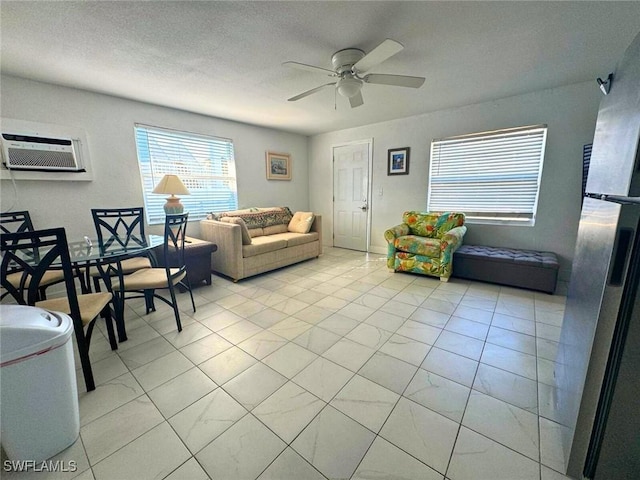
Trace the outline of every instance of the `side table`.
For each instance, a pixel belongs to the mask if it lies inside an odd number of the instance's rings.
[[[185,239],[185,262],[187,269],[187,277],[192,287],[204,281],[207,285],[211,285],[211,254],[217,250],[217,244],[187,236]],[[163,245],[155,247],[154,251],[159,267],[165,267],[163,251]],[[170,264],[176,258],[171,252],[168,259]]]

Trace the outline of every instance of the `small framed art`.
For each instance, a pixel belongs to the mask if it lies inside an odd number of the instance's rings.
[[[291,180],[291,158],[290,154],[267,152],[266,155],[266,176],[267,180]]]
[[[409,167],[410,147],[403,147],[405,148],[389,149],[388,152],[388,175],[405,175],[409,174]]]

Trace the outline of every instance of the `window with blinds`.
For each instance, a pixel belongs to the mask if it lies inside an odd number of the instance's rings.
[[[142,125],[135,125],[135,135],[139,165],[144,195],[145,210],[149,224],[165,223],[164,205],[166,201],[166,195],[153,194],[152,191],[165,174],[177,174],[191,194],[186,196],[180,196],[180,200],[189,216],[189,220],[205,219],[207,213],[233,210],[237,209],[237,197],[236,174],[233,142],[229,139],[212,137]]]
[[[470,221],[534,225],[542,170],[547,130],[546,125],[533,126],[436,140],[431,143],[431,157],[427,207],[431,211],[453,211],[464,212]]]

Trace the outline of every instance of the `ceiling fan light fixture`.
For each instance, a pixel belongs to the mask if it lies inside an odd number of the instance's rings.
[[[340,79],[337,83],[337,87],[338,91],[341,95],[345,97],[350,98],[359,93],[362,87],[363,81],[358,79],[354,77],[345,77]]]

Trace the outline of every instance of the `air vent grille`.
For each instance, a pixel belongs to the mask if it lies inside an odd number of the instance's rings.
[[[27,150],[23,149],[9,148],[8,152],[10,160],[10,165],[15,168],[23,167],[24,168],[40,168],[44,167],[77,170],[77,167],[73,152],[62,152],[38,150]]]

